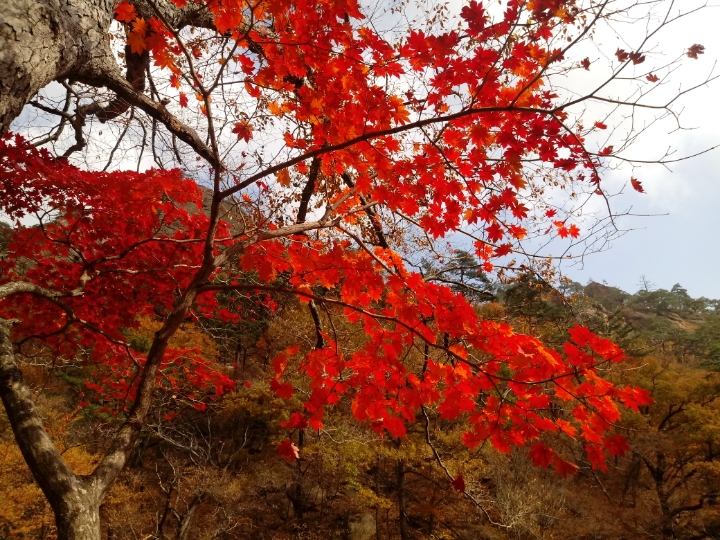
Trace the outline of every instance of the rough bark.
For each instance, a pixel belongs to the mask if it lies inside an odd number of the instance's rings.
[[[127,66],[125,78],[134,89],[140,93],[144,92],[146,84],[146,71],[149,67],[150,63],[150,56],[148,51],[146,50],[141,53],[134,53],[129,46],[125,46],[125,52],[126,66]],[[121,115],[131,108],[131,104],[123,98],[116,96],[106,107],[96,102],[78,108],[79,113],[83,116],[94,115],[103,123],[113,119]]]
[[[101,540],[100,514],[99,509],[100,505],[95,494],[78,490],[65,497],[65,502],[70,504],[63,508],[55,510],[56,522],[59,540]]]
[[[35,407],[32,395],[16,362],[12,344],[10,340],[10,322],[0,318],[0,395],[19,447],[35,479],[47,498],[55,514],[59,538],[63,540],[100,540],[99,500],[97,484],[93,479],[76,476],[65,463],[57,448],[46,432],[43,421]]]
[[[91,83],[91,73],[94,66],[112,57],[109,46],[108,30],[112,21],[114,0],[79,1],[57,0],[15,0],[4,3],[0,15],[0,132],[5,132],[24,107],[37,92],[52,81],[77,75]]]

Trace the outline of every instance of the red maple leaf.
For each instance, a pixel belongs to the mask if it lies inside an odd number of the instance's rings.
[[[565,460],[558,456],[553,459],[553,466],[555,473],[564,478],[565,478],[569,475],[573,475],[577,473],[579,469],[578,466]]]
[[[307,419],[303,414],[295,412],[291,415],[289,420],[281,423],[281,427],[288,429],[304,429],[308,426]]]
[[[539,466],[543,468],[547,468],[553,460],[555,456],[555,452],[551,449],[541,442],[537,442],[532,447],[527,456],[532,459],[534,465]]]
[[[471,34],[479,34],[484,28],[487,20],[483,6],[474,0],[470,0],[472,1],[466,6],[462,8],[460,16],[468,23],[468,29]]]
[[[386,418],[383,422],[383,426],[393,437],[400,438],[404,437],[406,433],[406,429],[405,424],[402,419],[392,416],[393,417]]]
[[[464,493],[466,489],[466,487],[463,476],[461,473],[457,473],[459,474],[452,480],[451,484],[453,488],[459,492]]]
[[[606,456],[601,446],[593,444],[586,444],[585,448],[588,458],[593,469],[599,469],[605,472],[609,469],[606,462]]]
[[[300,456],[299,452],[299,448],[295,445],[291,439],[285,439],[278,447],[278,454],[283,457],[289,462],[293,462],[297,460]]]
[[[505,233],[501,227],[498,223],[493,223],[485,229],[489,240],[494,243],[500,240],[504,237]]]
[[[292,384],[284,382],[280,382],[276,379],[272,379],[270,382],[270,389],[275,392],[277,396],[283,399],[289,399],[294,393],[294,389]]]
[[[615,54],[618,59],[622,64],[630,58],[630,53],[622,49],[618,49]]]
[[[641,193],[645,193],[645,191],[643,187],[642,186],[641,182],[634,178],[631,178],[631,184],[634,190]]]
[[[644,62],[646,57],[639,52],[632,52],[634,53],[630,53],[629,57],[633,64],[639,64]]]
[[[603,439],[603,442],[611,457],[612,456],[624,456],[626,452],[630,450],[630,446],[625,438],[619,435],[612,435],[614,436],[607,437]]]
[[[129,23],[133,21],[137,18],[137,14],[134,6],[126,1],[123,1],[116,6],[114,10],[116,14],[115,18],[119,21]]]

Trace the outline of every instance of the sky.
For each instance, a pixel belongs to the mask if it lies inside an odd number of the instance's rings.
[[[610,249],[586,257],[580,265],[562,267],[564,274],[576,281],[584,284],[591,280],[607,283],[629,292],[637,292],[640,277],[644,276],[658,288],[669,289],[676,283],[682,284],[692,296],[720,299],[720,148],[699,156],[670,165],[669,169],[656,165],[646,165],[632,172],[641,181],[647,193],[643,194],[628,189],[613,201],[616,210],[631,209],[632,213],[647,217],[630,217],[620,220],[621,227],[632,230],[612,243]],[[629,153],[644,159],[660,156],[669,145],[676,152],[673,157],[691,155],[720,144],[720,79],[687,94],[678,104],[685,130],[672,132],[673,124],[661,126]],[[720,33],[716,30],[720,19],[720,5],[714,5],[680,23],[658,41],[660,48],[669,51],[680,50],[696,43],[705,45],[705,53],[696,61],[684,62],[683,71],[674,75],[675,88],[687,88],[711,72],[720,73]],[[609,174],[609,182],[627,181],[629,170]],[[682,0],[684,9],[691,0]]]
[[[715,151],[675,166],[672,171],[658,171],[643,178],[646,194],[626,193],[627,202],[633,206],[631,211],[648,216],[620,220],[630,231],[612,243],[608,250],[586,257],[581,265],[564,267],[565,275],[583,284],[591,280],[606,283],[634,293],[639,289],[638,282],[643,275],[658,288],[669,289],[676,283],[681,283],[692,297],[720,298],[720,185],[720,151]],[[720,139],[720,128],[713,131],[712,126],[704,130],[707,134],[697,144]]]

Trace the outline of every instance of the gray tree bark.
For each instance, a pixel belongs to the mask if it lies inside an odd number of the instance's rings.
[[[0,14],[0,132],[6,132],[11,123],[35,94],[52,81],[69,77],[93,83],[91,74],[94,69],[112,59],[109,43],[108,30],[112,21],[114,0],[81,1],[55,0],[13,0],[4,4]]]
[[[162,329],[157,333],[141,376],[137,399],[129,413],[128,421],[121,427],[101,462],[90,476],[76,476],[67,465],[44,427],[44,422],[36,410],[32,394],[17,363],[11,337],[12,322],[0,317],[0,396],[19,447],[30,470],[51,506],[55,515],[59,540],[100,540],[101,536],[99,508],[118,475],[127,462],[143,425],[150,406],[158,367],[167,347],[167,343],[183,321],[197,293],[193,287],[181,301]],[[18,282],[0,286],[0,298],[19,293],[31,293],[59,303],[62,297],[81,295],[80,290],[64,294],[26,283]],[[198,279],[207,279],[207,270]]]
[[[42,419],[37,412],[30,391],[16,362],[10,337],[10,323],[0,318],[0,395],[18,444],[25,460],[55,513],[59,539],[67,540],[100,540],[100,521],[97,483],[91,478],[78,477],[67,466],[55,445],[46,432]]]

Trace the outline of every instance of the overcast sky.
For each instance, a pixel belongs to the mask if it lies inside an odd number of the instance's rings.
[[[669,289],[676,283],[682,284],[693,297],[720,298],[720,148],[703,155],[672,165],[671,172],[659,166],[644,166],[632,174],[641,179],[647,193],[643,194],[628,190],[614,201],[617,211],[631,207],[634,214],[655,214],[655,217],[624,218],[621,224],[634,229],[614,242],[609,250],[585,258],[583,267],[564,267],[564,274],[584,284],[590,280],[603,281],[632,293],[637,291],[640,276],[644,275],[659,288]],[[670,124],[636,149],[643,157],[660,156],[669,143],[676,152],[676,157],[692,154],[720,143],[720,80],[689,94],[681,103],[683,126],[693,130],[669,133]],[[720,66],[715,65],[720,59],[720,6],[714,6],[678,25],[660,39],[661,48],[668,51],[685,48],[695,43],[704,44],[706,53],[697,61],[684,62],[683,70],[675,80],[686,87],[715,68],[716,73],[720,72]],[[627,181],[626,174],[610,175],[610,181]],[[690,4],[690,0],[675,3],[684,8]]]

